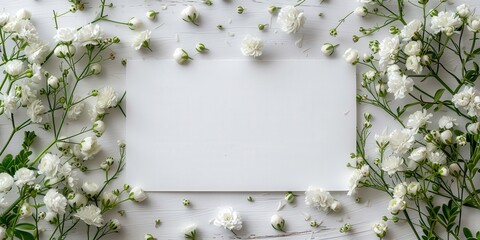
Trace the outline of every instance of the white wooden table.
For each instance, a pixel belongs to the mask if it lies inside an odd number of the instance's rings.
[[[321,0],[308,0],[301,7],[305,12],[307,19],[304,30],[294,35],[288,35],[279,30],[275,18],[266,11],[269,5],[281,6],[295,4],[294,0],[212,0],[214,4],[210,7],[197,0],[181,1],[177,0],[113,0],[114,7],[106,9],[110,18],[126,22],[132,17],[140,18],[144,24],[142,29],[149,29],[153,31],[151,46],[153,52],[145,51],[134,51],[130,45],[134,35],[139,31],[131,31],[127,27],[101,22],[107,36],[118,36],[123,42],[114,48],[116,59],[105,64],[101,75],[95,81],[98,86],[111,85],[121,93],[125,88],[125,68],[120,63],[120,59],[170,59],[175,47],[181,47],[194,54],[196,42],[202,42],[210,49],[209,53],[192,55],[196,59],[219,59],[244,58],[239,49],[240,42],[246,34],[261,37],[265,43],[263,59],[318,59],[327,58],[319,51],[323,43],[328,42],[341,44],[332,58],[340,58],[347,47],[354,46],[351,39],[362,22],[360,17],[354,16],[340,29],[338,38],[329,37],[328,31],[342,17],[357,6],[357,1],[351,0],[326,1],[320,5]],[[145,233],[151,233],[158,239],[183,239],[182,228],[192,223],[197,223],[199,239],[234,239],[234,234],[209,224],[220,206],[232,206],[241,213],[244,221],[244,228],[238,232],[238,238],[243,239],[377,239],[370,227],[388,213],[386,209],[389,199],[377,192],[364,190],[360,192],[361,202],[357,203],[344,192],[334,192],[334,196],[344,204],[343,212],[329,214],[305,207],[302,192],[294,204],[288,204],[278,212],[286,219],[286,234],[279,233],[270,226],[270,218],[276,211],[279,203],[283,198],[285,192],[275,193],[149,193],[148,201],[138,204],[126,204],[124,208],[126,213],[124,217],[114,214],[121,221],[123,228],[119,234],[111,235],[109,239],[143,239]],[[52,9],[62,13],[69,8],[68,0],[2,0],[0,7],[14,14],[19,8],[28,8],[33,14],[33,19],[42,37],[53,41],[54,27]],[[107,119],[107,131],[101,139],[104,154],[116,153],[117,139],[125,139],[125,120],[118,112]],[[59,27],[78,27],[93,19],[98,10],[98,0],[86,0],[86,9],[82,12],[67,15],[59,19]],[[180,19],[180,11],[188,4],[196,6],[200,13],[199,28]],[[399,223],[395,225],[391,224],[387,239],[414,239],[406,224]],[[305,212],[322,224],[320,228],[311,228],[308,221],[303,220]],[[146,20],[145,13],[152,9],[160,12],[155,21]],[[361,41],[355,45],[361,53],[367,51],[368,41]],[[345,234],[339,232],[339,228],[346,223],[352,224],[352,230]],[[242,15],[237,14],[236,7],[241,4],[246,10]],[[269,24],[265,31],[259,31],[257,27],[258,23]],[[181,201],[187,197],[192,203],[190,207],[183,206]],[[81,231],[77,231],[71,239],[85,239],[80,236]],[[476,0],[469,0],[470,5],[479,7],[480,3]],[[154,219],[161,219],[162,223],[159,227],[155,227]],[[117,182],[120,187],[125,180],[121,177]],[[136,159],[127,159],[127,166],[132,163]],[[247,201],[247,196],[253,196],[254,202]],[[224,30],[216,29],[217,24],[223,25]],[[347,156],[337,161],[349,161]],[[310,184],[322,187],[322,182]],[[138,84],[142,84],[142,79],[138,79]],[[265,181],[269,181],[267,174]]]

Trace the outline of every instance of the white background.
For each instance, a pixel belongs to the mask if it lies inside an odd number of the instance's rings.
[[[292,5],[296,1],[279,1],[257,0],[240,1],[228,0],[212,0],[215,4],[209,7],[199,1],[157,0],[114,0],[114,8],[105,10],[113,20],[126,21],[132,17],[139,17],[144,23],[144,27],[153,30],[151,47],[153,51],[133,51],[130,45],[132,39],[137,32],[122,26],[118,26],[108,23],[102,23],[107,36],[120,36],[122,43],[113,49],[117,59],[104,64],[104,72],[92,83],[98,86],[111,85],[121,92],[125,89],[125,69],[120,63],[120,58],[137,59],[145,58],[162,59],[170,59],[175,47],[181,47],[188,51],[195,59],[228,59],[235,58],[244,59],[239,49],[239,43],[247,33],[265,39],[264,59],[277,59],[296,58],[300,59],[327,58],[321,54],[320,48],[323,43],[329,42],[342,44],[332,58],[340,58],[346,48],[353,45],[350,39],[362,22],[361,18],[354,16],[343,26],[339,30],[339,38],[331,38],[327,31],[336,24],[338,20],[358,5],[356,0],[328,0],[321,4],[319,0],[309,0],[301,7],[305,12],[307,19],[304,29],[298,34],[288,35],[280,31],[275,21],[266,10],[269,5]],[[386,208],[389,199],[376,192],[363,190],[360,194],[362,201],[357,203],[344,192],[335,192],[334,196],[344,204],[343,212],[326,214],[317,210],[307,208],[303,202],[303,196],[299,196],[294,204],[288,204],[279,212],[286,220],[287,237],[272,229],[269,222],[270,216],[274,214],[279,203],[283,198],[283,193],[150,193],[148,201],[138,204],[126,204],[124,208],[126,212],[125,217],[112,215],[119,218],[123,225],[121,233],[111,236],[110,239],[143,239],[144,233],[151,233],[158,239],[182,239],[182,228],[188,224],[195,223],[199,225],[199,239],[234,239],[232,233],[215,227],[209,223],[220,206],[231,206],[240,212],[244,220],[244,228],[238,232],[238,238],[246,239],[376,239],[370,227],[384,215],[388,215]],[[65,12],[69,7],[67,0],[1,0],[0,6],[8,11],[13,12],[23,7],[33,11],[33,21],[39,29],[41,37],[51,40],[54,33],[52,11]],[[116,154],[116,141],[125,137],[125,121],[119,112],[111,115],[107,122],[107,131],[102,138],[103,152],[107,154]],[[98,10],[98,2],[93,0],[84,0],[87,4],[84,12],[67,15],[59,19],[59,26],[64,27],[78,27],[93,19]],[[188,4],[194,4],[200,12],[200,27],[185,23],[180,19],[179,12]],[[388,239],[414,239],[405,223],[391,224]],[[319,222],[323,221],[322,227],[313,230],[303,219],[303,213],[308,213]],[[206,54],[194,55],[194,47],[197,42],[203,42],[211,51]],[[160,12],[157,20],[153,22],[146,19],[145,14],[150,8]],[[339,227],[348,222],[353,225],[351,233],[346,234],[339,233]],[[259,23],[273,23],[263,33],[256,28]],[[361,41],[355,47],[359,48],[361,53],[366,50],[367,42]],[[246,8],[244,15],[237,15],[236,8],[239,4]],[[189,207],[184,207],[181,202],[183,198],[188,198],[193,204]],[[155,229],[154,220],[160,218],[163,223]],[[252,204],[245,199],[250,195],[256,200]],[[477,0],[468,0],[472,6],[479,6]],[[215,27],[221,23],[225,28],[222,32]],[[72,239],[84,239],[77,232]],[[135,164],[135,159],[128,159],[127,164]],[[122,177],[116,182],[120,186],[124,181]],[[231,177],[235,179],[235,172],[233,168]],[[321,187],[323,183],[310,183]],[[323,11],[323,18],[317,15]],[[328,76],[335,82],[335,76]],[[138,84],[142,84],[142,79],[138,79]],[[2,125],[2,130],[9,126]]]

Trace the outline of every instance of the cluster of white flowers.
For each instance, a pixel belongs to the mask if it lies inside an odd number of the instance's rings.
[[[218,227],[221,227],[228,230],[241,230],[242,228],[242,219],[239,213],[235,211],[231,207],[227,207],[220,210],[214,220],[213,224]]]

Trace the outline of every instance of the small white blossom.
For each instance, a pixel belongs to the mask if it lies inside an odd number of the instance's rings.
[[[67,199],[62,194],[58,193],[56,189],[50,189],[46,194],[43,199],[45,205],[49,211],[61,214],[65,213],[65,209],[67,204]]]
[[[400,33],[400,37],[401,37],[403,41],[410,41],[415,34],[419,32],[422,27],[422,21],[415,19],[404,26]]]
[[[379,47],[380,49],[378,53],[380,57],[379,63],[380,65],[380,69],[383,70],[387,69],[388,65],[393,64],[395,61],[397,57],[400,47],[400,41],[398,36],[393,36],[395,37],[388,37],[383,40],[380,44]]]
[[[38,40],[31,42],[25,47],[24,51],[30,63],[35,63],[39,64],[43,63],[50,52],[50,48],[49,47],[45,42]]]
[[[275,214],[271,217],[270,222],[272,227],[276,230],[280,231],[284,231],[285,223],[285,222],[284,218],[277,214]]]
[[[140,50],[141,48],[145,48],[149,49],[150,47],[151,30],[145,30],[141,32],[133,39],[132,46],[135,50]]]
[[[407,193],[412,196],[418,195],[416,194],[420,191],[421,187],[420,183],[418,182],[410,182],[412,183],[408,184],[407,189]]]
[[[429,120],[432,116],[433,118],[433,114],[427,112],[427,110],[423,109],[424,110],[414,112],[414,113],[410,115],[407,121],[407,127],[415,131],[418,131],[419,128],[424,127],[427,123],[431,123]]]
[[[471,12],[471,11],[470,7],[466,4],[462,4],[456,7],[457,15],[464,18],[470,16]]]
[[[142,188],[138,187],[133,187],[130,191],[129,195],[130,199],[132,199],[137,202],[141,202],[147,199],[147,196]]]
[[[0,27],[4,26],[5,25],[6,25],[9,20],[9,14],[4,12],[3,12],[1,13],[0,14]]]
[[[149,10],[146,14],[146,17],[150,20],[155,20],[156,16],[156,15],[159,13],[153,10]]]
[[[16,18],[19,19],[24,19],[22,20],[30,19],[32,15],[31,12],[23,8],[21,9],[19,9],[16,13]]]
[[[390,133],[389,138],[390,147],[392,148],[393,152],[399,154],[403,154],[407,152],[412,146],[415,141],[415,140],[414,136],[415,132],[409,129],[403,129],[401,130],[397,129]]]
[[[82,184],[82,189],[87,195],[92,196],[96,195],[99,191],[99,185],[92,181],[85,181],[83,185]]]
[[[67,114],[67,118],[70,120],[75,120],[80,116],[84,109],[85,105],[84,101],[80,102],[81,98],[79,96],[75,96],[73,100],[73,104],[68,108]],[[66,107],[66,105],[63,106]]]
[[[20,210],[20,217],[21,219],[26,218],[32,216],[33,212],[31,205],[27,202],[24,202],[21,207]]]
[[[7,173],[5,172],[1,173],[0,174],[0,192],[6,192],[10,190],[14,182],[14,178]]]
[[[437,16],[433,16],[431,20],[431,27],[434,33],[437,33],[442,32],[446,35],[449,36],[453,35],[456,29],[462,26],[462,22],[460,18],[454,13],[452,12],[443,11],[439,12]]]
[[[16,185],[20,187],[26,184],[27,185],[33,185],[36,175],[34,171],[24,167],[17,170],[14,175],[15,183]]]
[[[88,200],[86,196],[81,193],[77,192],[77,194],[76,192],[72,198],[69,197],[68,202],[69,205],[74,208],[79,208],[86,205],[88,202]]]
[[[391,213],[395,215],[396,214],[400,211],[405,210],[407,205],[405,201],[401,198],[393,198],[392,201],[391,199],[387,208]]]
[[[418,55],[421,51],[422,49],[422,45],[421,41],[410,41],[405,45],[404,50],[405,53],[410,56],[414,56]]]
[[[258,57],[262,55],[263,46],[264,46],[262,39],[255,37],[250,36],[252,35],[247,35],[242,41],[240,50],[244,56]]]
[[[396,185],[393,190],[393,196],[396,198],[403,198],[407,193],[407,184],[403,182]]]
[[[281,30],[289,34],[295,33],[299,31],[303,26],[305,22],[306,18],[303,12],[297,8],[293,6],[286,6],[281,8],[279,13],[278,15],[277,22],[280,26]]]
[[[470,16],[467,21],[467,27],[469,31],[474,32],[479,32],[480,30],[480,15],[476,14],[474,14]]]
[[[446,129],[450,129],[457,125],[456,120],[456,119],[450,116],[442,116],[439,120],[438,124],[440,128]]]
[[[197,23],[196,22],[199,17],[199,14],[195,7],[191,6],[187,6],[183,11],[182,9],[181,15],[182,19],[187,22],[193,23],[193,24],[197,25]]]
[[[101,213],[101,209],[94,205],[89,205],[79,208],[74,216],[80,219],[86,223],[88,225],[92,225],[97,227],[101,227],[103,224],[103,218]]]
[[[140,19],[133,17],[128,21],[128,25],[131,30],[134,30],[140,28],[142,25],[142,23]]]
[[[42,102],[42,101],[37,99],[28,104],[27,109],[27,115],[33,123],[41,123],[43,119],[43,117],[42,117],[45,110],[45,108]]]
[[[25,66],[24,63],[20,60],[16,59],[8,61],[5,65],[5,72],[12,76],[17,76],[25,72]]]
[[[79,30],[78,30],[75,36],[75,41],[79,43],[79,44],[83,46],[92,45],[98,45],[99,42],[102,38],[103,33],[99,25],[98,25],[89,24],[84,26]]]
[[[409,56],[406,61],[406,66],[407,70],[413,71],[415,73],[419,74],[422,72],[423,68],[423,67],[421,64],[421,57],[419,56]]]
[[[325,211],[329,211],[328,210],[334,201],[335,200],[333,197],[329,192],[317,187],[309,186],[305,193],[305,204],[308,206]]]
[[[452,140],[453,134],[451,130],[446,130],[442,132],[441,132],[440,136],[440,140],[445,144],[447,144],[447,145],[452,143]]]
[[[98,144],[97,139],[96,137],[85,137],[80,143],[80,151],[83,156],[83,160],[86,160],[91,158],[98,153],[101,149],[100,145]]]
[[[343,56],[347,63],[353,64],[357,63],[359,58],[358,55],[358,50],[350,48],[346,50]]]
[[[393,175],[394,174],[398,171],[402,170],[402,166],[404,162],[404,159],[400,157],[393,155],[390,156],[385,158],[382,162],[381,166],[383,171],[386,171],[389,175]]]
[[[388,81],[387,83],[388,87],[387,91],[394,94],[395,99],[403,99],[406,95],[406,93],[413,91],[414,82],[411,78],[405,75],[398,74],[394,73],[390,73],[389,75],[388,73]]]
[[[378,222],[373,225],[373,230],[375,233],[379,238],[383,238],[386,234],[388,229],[388,225],[387,222],[383,221],[379,222]]]
[[[242,228],[242,221],[241,217],[238,212],[234,211],[232,207],[226,207],[228,208],[221,209],[218,213],[214,220],[213,224],[218,227],[221,227],[228,230],[241,230]]]
[[[60,167],[60,159],[57,155],[49,153],[46,153],[42,158],[38,166],[38,173],[46,176],[47,178],[48,179],[56,177],[58,171]]]
[[[436,150],[438,151],[430,152],[428,153],[427,157],[430,162],[434,164],[441,165],[445,164],[447,159],[447,157],[445,153],[441,150]]]
[[[321,49],[322,53],[328,56],[332,55],[334,51],[336,46],[334,46],[334,45],[330,43],[326,43],[322,45]]]
[[[368,13],[368,8],[364,6],[361,6],[357,7],[354,11],[355,15],[362,17],[365,17]]]
[[[67,43],[67,44],[72,42],[75,40],[77,31],[75,28],[58,28],[56,34],[54,37],[54,40],[58,43]]]
[[[420,162],[426,159],[427,157],[427,151],[426,147],[422,147],[424,146],[417,148],[411,152],[408,158],[413,161],[416,162]]]
[[[183,229],[183,231],[185,238],[190,239],[196,239],[197,226],[196,224],[192,224],[187,226]]]

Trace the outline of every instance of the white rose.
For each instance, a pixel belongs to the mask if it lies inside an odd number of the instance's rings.
[[[27,20],[25,19],[30,19],[32,15],[28,10],[21,8],[23,9],[18,10],[16,13],[16,18],[18,19],[22,19]]]
[[[14,182],[14,178],[7,173],[3,172],[4,173],[0,173],[0,192],[5,192],[10,190]]]
[[[80,143],[80,151],[84,158],[82,159],[86,160],[91,158],[101,150],[101,148],[99,144],[97,142],[97,138],[95,137],[85,137]]]
[[[25,71],[25,67],[23,62],[20,60],[15,59],[15,60],[8,61],[5,66],[5,72],[12,76],[16,76],[21,74]]]
[[[49,211],[61,214],[65,213],[65,209],[67,204],[67,199],[62,194],[58,193],[56,189],[50,189],[46,194],[43,199],[45,205]]]
[[[463,17],[468,17],[471,13],[470,7],[466,4],[462,4],[458,6],[457,7],[456,9],[458,16]]]
[[[406,66],[407,70],[410,70],[418,74],[422,73],[423,67],[420,62],[421,61],[421,57],[417,56],[409,56],[406,61]]]
[[[409,156],[409,159],[413,161],[418,162],[425,160],[427,157],[427,151],[426,147],[422,147],[424,146],[420,147],[419,147],[412,151]]]
[[[75,40],[75,36],[77,32],[78,31],[74,28],[58,28],[56,34],[54,37],[54,39],[58,44],[58,42],[63,43],[70,43],[74,41]]]
[[[407,187],[407,193],[412,196],[415,196],[417,194],[421,187],[419,182],[411,182]]]
[[[355,49],[350,48],[346,50],[343,56],[347,63],[354,64],[358,62],[358,51]]]
[[[263,45],[264,47],[263,41],[259,38],[253,37],[249,35],[248,35],[242,40],[241,45],[241,51],[244,56],[258,57],[262,55]]]
[[[71,45],[59,45],[54,49],[54,53],[56,57],[62,58],[66,56],[74,56],[75,52],[76,54],[76,50],[75,46]]]
[[[87,195],[92,196],[96,195],[99,191],[99,187],[95,182],[91,181],[85,181],[83,185],[82,184],[82,189]]]
[[[141,32],[133,39],[132,46],[135,50],[140,50],[141,48],[145,48],[149,49],[150,44],[151,32],[150,30],[146,30]]]
[[[86,205],[88,201],[87,197],[84,195],[80,193],[76,193],[70,198],[69,196],[68,203],[69,205],[74,208],[79,208]]]
[[[56,177],[56,175],[60,166],[60,158],[56,155],[50,153],[46,153],[42,158],[39,165],[38,166],[38,173],[44,175],[48,178],[52,178]]]
[[[15,184],[20,187],[26,184],[28,185],[32,185],[33,184],[36,177],[36,175],[34,171],[24,167],[17,170],[14,175]]]
[[[362,17],[365,17],[368,13],[368,8],[364,6],[361,6],[357,7],[354,11],[355,15]]]
[[[388,229],[388,225],[387,222],[383,221],[376,223],[373,226],[373,230],[379,238],[383,238],[386,234]]]
[[[192,23],[196,25],[196,20],[198,19],[199,15],[199,14],[195,7],[191,6],[187,6],[186,8],[182,10],[181,15],[181,17],[184,21]]]
[[[175,61],[179,64],[184,64],[190,59],[191,59],[188,54],[184,49],[180,48],[176,48],[173,54],[173,57]]]
[[[422,46],[421,41],[411,41],[407,43],[404,48],[404,51],[407,55],[412,56],[418,55],[421,51],[422,50]]]
[[[223,227],[224,229],[231,230],[241,230],[242,228],[242,220],[238,212],[234,211],[233,208],[229,207],[220,210],[214,220],[213,224],[218,227]]]
[[[277,22],[280,26],[281,30],[289,34],[295,33],[299,31],[303,26],[305,22],[306,18],[304,15],[304,13],[300,10],[293,6],[287,6],[281,8],[279,13],[278,14]]]
[[[406,201],[405,201],[401,198],[393,198],[392,201],[391,199],[387,208],[391,213],[395,215],[398,214],[399,211],[405,210],[407,205],[406,206]]]
[[[128,25],[131,30],[134,30],[140,28],[142,26],[142,22],[137,18],[133,17],[128,21]]]
[[[270,220],[271,226],[276,230],[280,231],[284,231],[285,223],[285,221],[280,215],[276,214],[272,216]]]
[[[328,210],[334,201],[335,200],[329,192],[317,187],[309,186],[306,191],[305,194],[305,204],[308,206],[323,210],[324,211],[328,211]]]
[[[468,30],[472,31],[473,32],[479,32],[480,30],[480,15],[476,14],[474,14],[469,17],[467,21],[467,26]]]
[[[137,202],[141,202],[147,199],[147,196],[143,190],[139,187],[133,187],[130,192],[129,195],[130,199],[132,199],[136,201]]]

